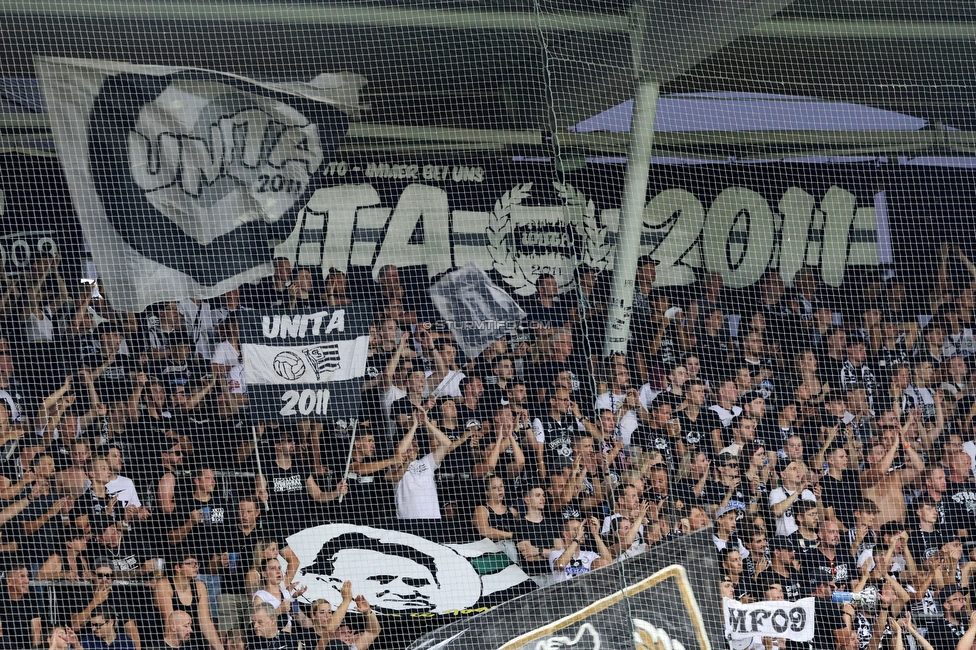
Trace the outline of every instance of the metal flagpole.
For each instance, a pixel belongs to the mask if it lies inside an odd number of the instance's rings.
[[[358,418],[353,420],[350,443],[344,470],[340,481],[346,480],[351,462],[358,424]],[[339,503],[341,504],[344,498],[345,494],[339,496]]]
[[[612,298],[608,312],[608,323],[604,344],[604,356],[616,352],[626,352],[630,329],[631,315],[643,222],[643,217],[649,174],[649,169],[660,83],[652,81],[646,81],[639,84],[634,106],[622,205],[614,262]]]

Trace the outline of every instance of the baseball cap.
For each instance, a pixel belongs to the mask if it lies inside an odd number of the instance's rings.
[[[937,598],[941,603],[952,597],[956,592],[960,593],[964,596],[968,596],[970,591],[954,584],[950,584],[945,586],[939,590]]]
[[[737,460],[737,456],[723,449],[716,457],[716,463],[719,465],[723,465],[733,460]]]
[[[745,404],[754,400],[759,399],[766,399],[768,395],[764,392],[760,390],[756,389],[747,392],[743,394],[740,400],[740,403]]]
[[[744,503],[736,500],[730,500],[725,506],[718,510],[716,515],[716,519],[721,517],[730,512],[738,511],[745,512],[746,508]]]

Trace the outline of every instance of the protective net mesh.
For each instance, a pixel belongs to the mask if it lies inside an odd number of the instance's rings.
[[[0,646],[7,648],[512,648],[900,648],[969,648],[970,532],[976,532],[976,399],[971,384],[976,246],[969,225],[973,194],[972,8],[962,3],[749,1],[535,2],[70,2],[0,0],[0,261]]]

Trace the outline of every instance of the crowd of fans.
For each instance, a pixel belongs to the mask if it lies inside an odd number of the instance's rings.
[[[604,275],[580,266],[573,291],[559,295],[555,278],[543,275],[523,304],[526,320],[475,358],[466,358],[430,303],[425,286],[387,265],[363,287],[333,268],[324,282],[280,259],[273,276],[210,301],[187,300],[156,305],[144,314],[115,313],[95,283],[70,291],[57,257],[43,257],[20,279],[4,278],[0,348],[0,557],[5,583],[0,603],[0,644],[6,647],[166,648],[367,648],[382,632],[363,584],[344,584],[338,609],[323,601],[299,605],[298,561],[286,538],[310,526],[340,522],[404,530],[450,543],[490,538],[540,586],[564,581],[713,523],[722,594],[744,602],[818,597],[816,647],[874,649],[882,644],[970,650],[976,629],[969,621],[968,589],[976,568],[969,532],[976,534],[976,398],[971,371],[976,269],[962,253],[945,249],[943,270],[919,314],[898,279],[870,281],[835,305],[822,297],[813,271],[802,269],[789,289],[775,272],[762,277],[755,302],[731,301],[718,275],[678,292],[657,287],[654,260],[642,257],[636,277],[631,338],[626,355],[600,356],[608,302]],[[246,310],[309,313],[352,305],[356,296],[372,299],[373,319],[359,421],[278,423],[249,405],[241,357],[239,318]],[[878,604],[831,603],[833,591],[872,592]],[[946,269],[950,261],[972,273],[971,281],[954,283]],[[66,582],[77,584],[52,600],[44,590]],[[773,639],[776,648],[800,645]]]

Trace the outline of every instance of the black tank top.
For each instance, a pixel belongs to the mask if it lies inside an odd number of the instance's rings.
[[[495,513],[490,506],[486,506],[488,514],[488,522],[491,527],[495,529],[507,532],[514,532],[518,521],[510,507],[506,507],[505,513],[500,515]]]

